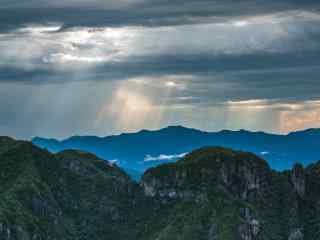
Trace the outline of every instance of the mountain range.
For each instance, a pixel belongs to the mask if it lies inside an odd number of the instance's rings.
[[[236,131],[225,130],[218,132],[206,132],[180,126],[172,126],[159,130],[153,131],[144,130],[134,133],[103,137],[89,136],[74,136],[61,141],[54,139],[49,139],[36,137],[31,141],[36,145],[46,149],[54,153],[68,149],[75,149],[90,152],[105,160],[110,160],[127,171],[132,176],[138,180],[145,170],[163,163],[174,162],[193,150],[199,148],[207,146],[217,146],[230,148],[238,150],[251,152],[267,160],[272,168],[278,170],[283,170],[292,168],[295,163],[298,162],[305,166],[315,161],[320,159],[320,129],[310,129],[302,131],[294,132],[284,135],[271,134],[262,132],[252,132],[244,130]]]
[[[54,154],[29,142],[16,140],[6,137],[0,137],[0,240],[7,240],[126,240],[305,240],[315,240],[320,238],[320,161],[304,167],[300,164],[295,164],[292,169],[280,172],[271,169],[266,161],[255,154],[218,147],[205,147],[192,151],[174,163],[168,163],[146,170],[138,183],[134,181],[116,165],[101,159],[90,153],[77,150],[67,150]]]

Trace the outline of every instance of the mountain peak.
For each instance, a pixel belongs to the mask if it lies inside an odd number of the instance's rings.
[[[163,129],[190,129],[187,127],[182,126],[184,125],[170,125],[165,128]]]
[[[289,136],[293,136],[304,135],[320,135],[320,129],[318,128],[312,128],[308,129],[302,130],[291,132],[287,135]]]
[[[157,131],[162,132],[167,132],[165,131],[172,132],[179,132],[177,133],[184,132],[195,132],[204,133],[204,131],[198,129],[186,127],[181,125],[170,125],[166,127],[159,130]]]
[[[0,136],[0,143],[1,145],[6,144],[14,143],[16,141],[14,139],[6,136]]]
[[[147,170],[139,184],[134,183],[118,166],[111,166],[91,154],[77,150],[66,150],[54,155],[42,150],[27,142],[18,142],[18,148],[0,155],[0,227],[0,237],[10,235],[10,239],[90,239],[148,240],[152,237],[160,240],[173,239],[239,239],[243,240],[264,238],[265,239],[314,239],[315,233],[319,233],[319,213],[317,206],[320,198],[319,189],[319,168],[316,164],[305,171],[301,165],[296,165],[293,170],[286,172],[279,172],[271,170],[265,161],[253,154],[221,147],[203,147],[190,153],[176,163],[166,164]],[[123,152],[122,143],[117,143]]]
[[[206,146],[218,146],[247,152],[251,152],[266,159],[272,168],[276,170],[281,170],[290,169],[297,159],[304,165],[307,165],[314,161],[319,159],[319,150],[320,129],[312,129],[303,131],[289,135],[282,135],[259,132],[253,132],[241,129],[237,131],[225,130],[218,132],[206,132],[199,130],[178,125],[172,125],[159,130],[141,130],[140,132],[117,135],[102,138],[89,136],[70,138],[63,141],[50,140],[36,138],[32,141],[37,145],[54,153],[69,149],[75,149],[93,153],[102,159],[109,160],[109,159],[116,160],[118,165],[125,169],[131,169],[142,173],[147,169],[163,163],[175,162],[177,158],[174,159],[170,156],[178,156]],[[154,161],[145,161],[147,156],[153,156]]]

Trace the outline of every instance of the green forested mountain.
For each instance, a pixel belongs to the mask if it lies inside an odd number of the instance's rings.
[[[202,148],[194,151],[176,163],[172,163],[149,169],[144,175],[139,183],[135,183],[119,168],[88,153],[71,150],[67,150],[56,154],[52,154],[29,143],[1,137],[0,142],[0,240],[38,240],[47,239],[58,240],[62,239],[89,240],[191,240],[195,239],[218,240],[311,240],[320,239],[320,163],[311,165],[305,169],[298,163],[291,171],[281,172],[273,171],[264,160],[250,153],[238,152],[223,148]]]

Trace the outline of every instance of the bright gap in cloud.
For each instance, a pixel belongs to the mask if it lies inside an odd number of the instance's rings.
[[[165,84],[166,87],[176,87],[177,85],[175,82],[171,81],[167,81]]]
[[[18,29],[17,32],[24,33],[36,34],[43,33],[49,33],[56,32],[60,30],[61,30],[62,26],[63,25],[59,25],[53,24],[51,25],[29,25],[25,27]]]
[[[232,24],[236,27],[243,27],[248,25],[250,23],[248,21],[244,21],[243,19],[243,21],[239,20],[240,21],[236,21]]]

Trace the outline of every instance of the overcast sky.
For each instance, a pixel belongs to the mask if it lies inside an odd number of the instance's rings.
[[[102,136],[145,129],[156,129],[170,125],[182,125],[212,131],[224,129],[246,129],[280,133],[320,126],[320,2],[315,0],[157,0],[0,0],[0,134],[27,139],[36,136],[63,138],[73,135],[97,135]]]

